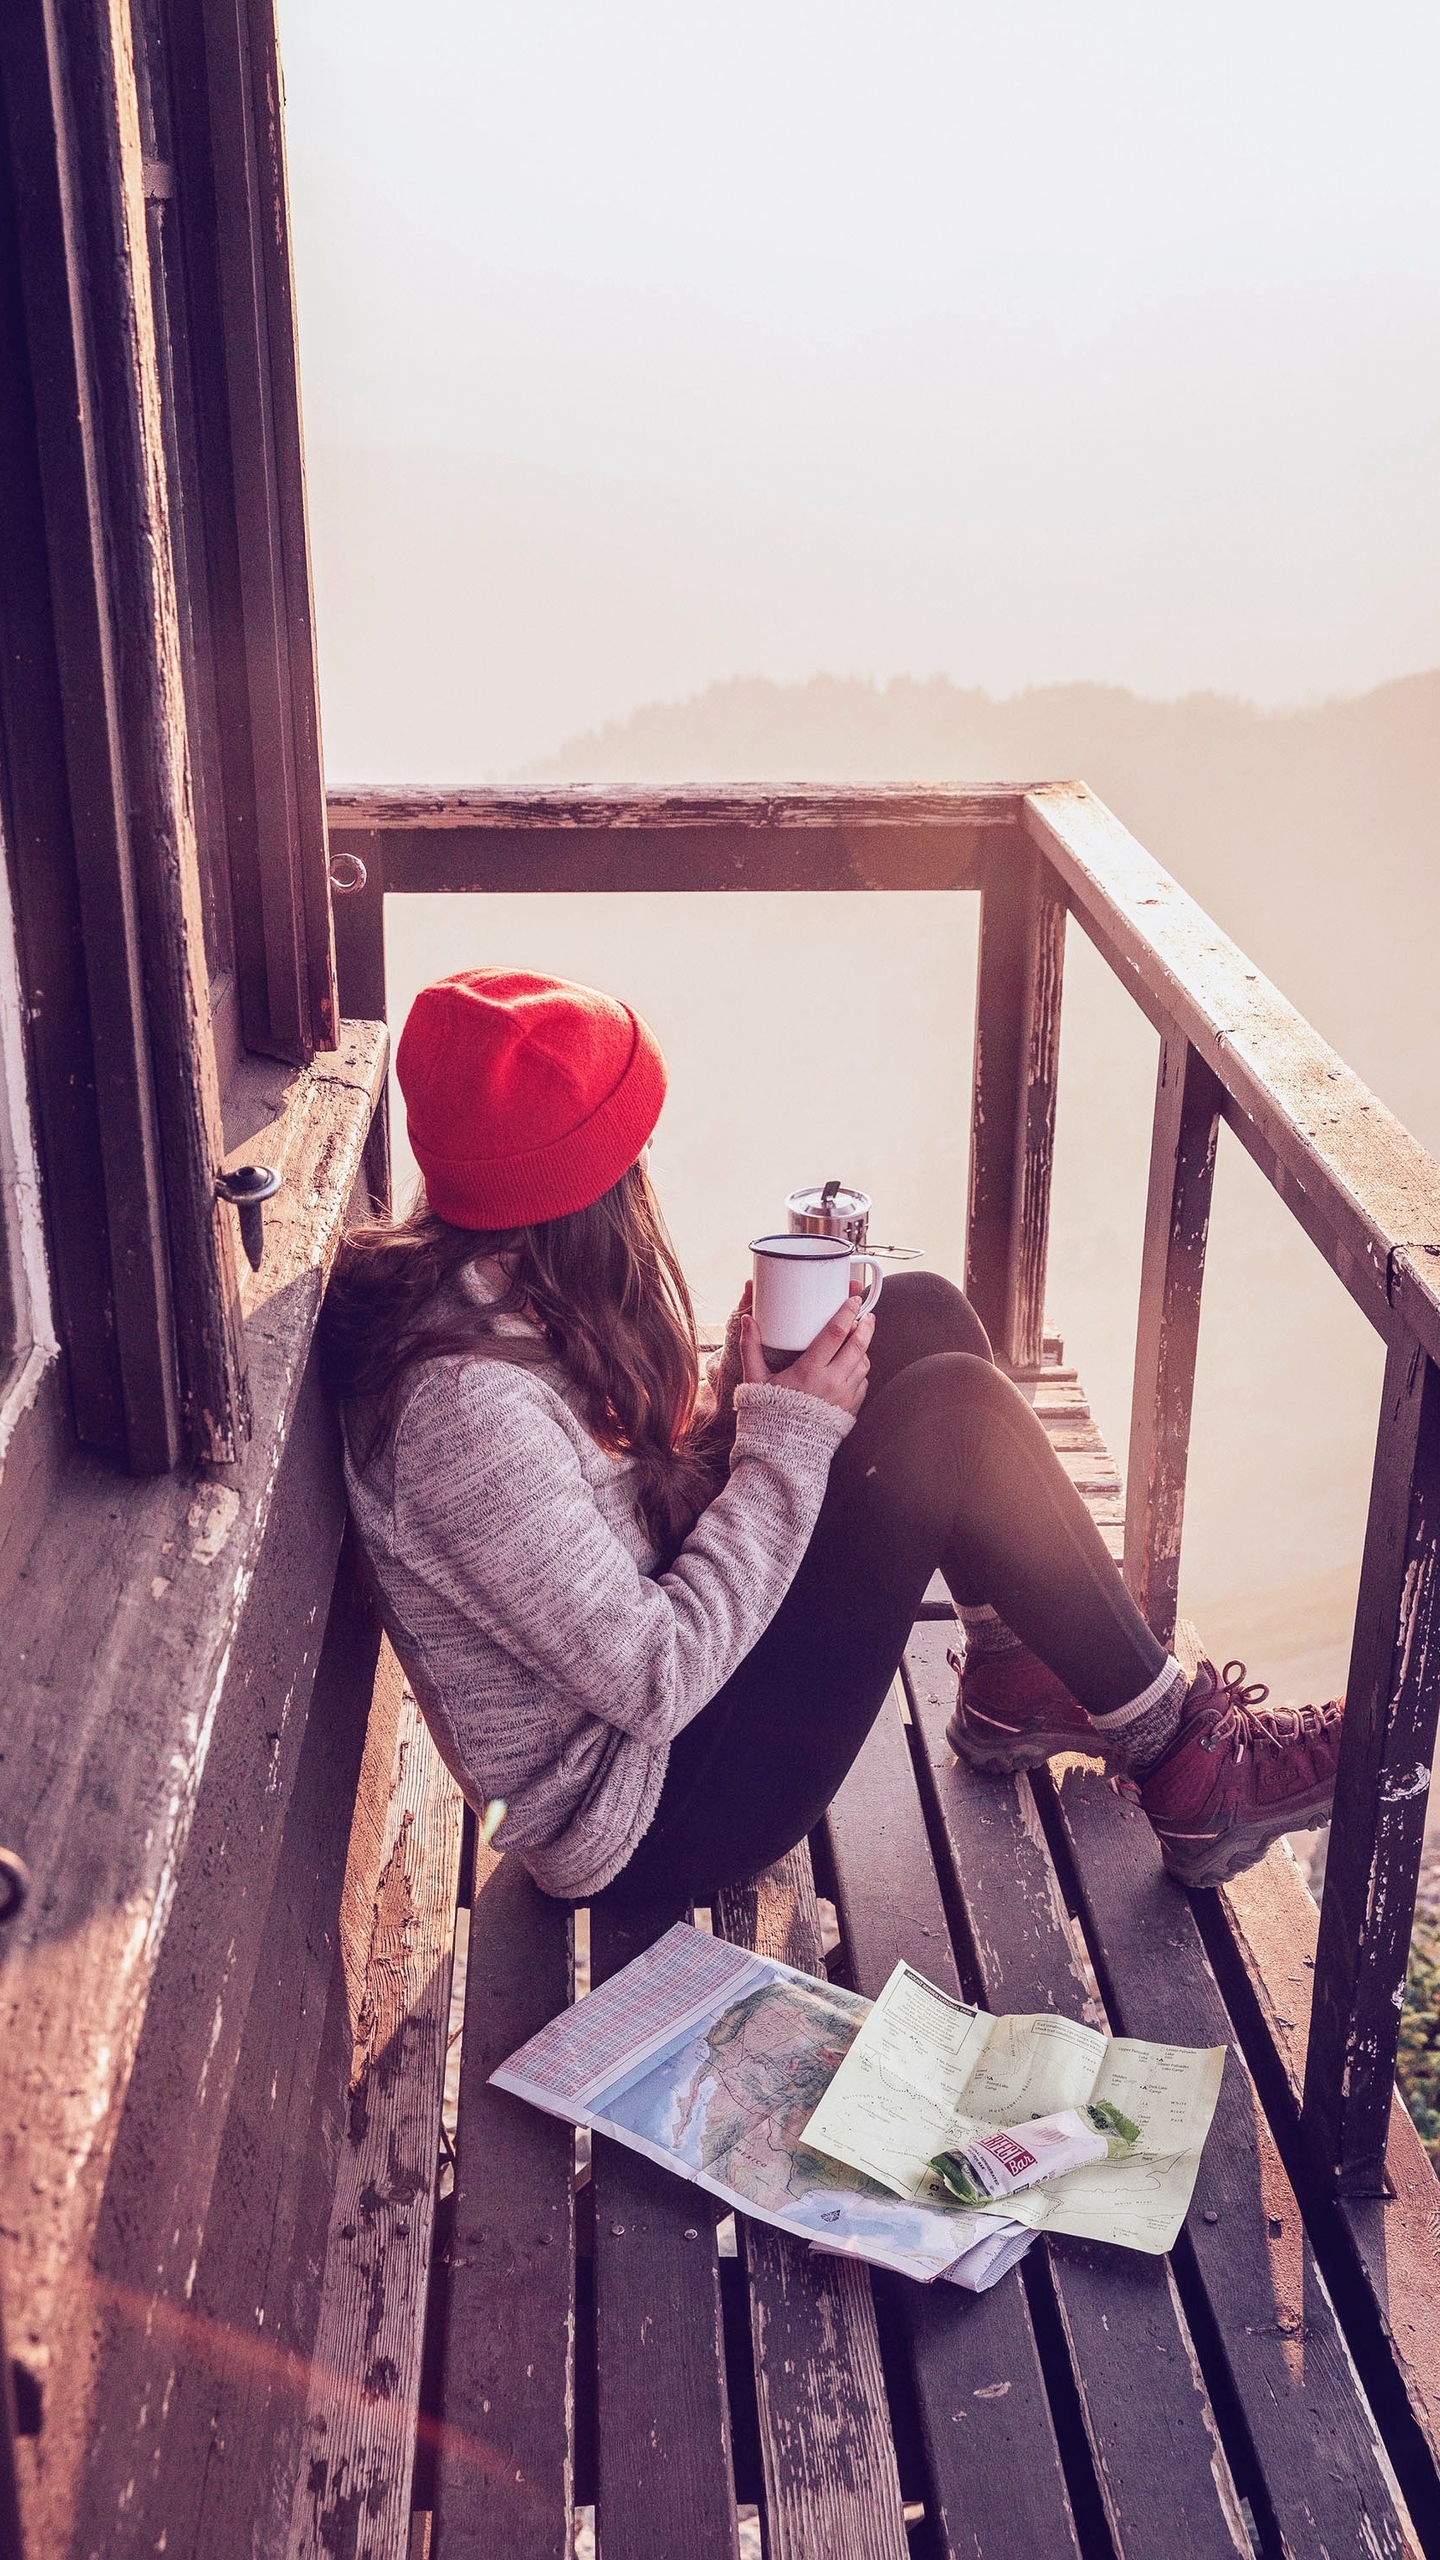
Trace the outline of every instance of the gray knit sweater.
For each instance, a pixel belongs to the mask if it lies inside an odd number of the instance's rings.
[[[518,1852],[542,1889],[581,1900],[619,1873],[653,1817],[672,1739],[718,1691],[772,1619],[808,1546],[834,1452],[852,1419],[821,1400],[769,1383],[739,1386],[730,1477],[666,1572],[659,1574],[630,1487],[631,1465],[599,1449],[574,1408],[562,1370],[515,1365],[498,1352],[433,1362],[418,1369],[391,1442],[361,1469],[345,1461],[353,1517],[380,1587],[386,1628],[442,1755],[473,1806],[501,1797],[509,1810],[497,1845]]]

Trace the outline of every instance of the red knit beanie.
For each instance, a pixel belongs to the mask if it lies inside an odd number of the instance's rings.
[[[413,1003],[400,1039],[396,1062],[413,1150],[433,1209],[450,1223],[483,1231],[532,1224],[567,1215],[593,1204],[639,1157],[659,1117],[667,1082],[663,1057],[648,1026],[625,1004],[578,984],[519,971],[482,969],[463,972],[425,988]]]

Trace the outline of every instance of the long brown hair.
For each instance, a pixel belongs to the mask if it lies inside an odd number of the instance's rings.
[[[500,1232],[460,1228],[440,1218],[424,1200],[402,1219],[376,1221],[352,1230],[342,1244],[328,1292],[322,1338],[327,1384],[342,1408],[353,1455],[366,1466],[395,1430],[409,1373],[422,1362],[488,1351],[522,1363],[559,1362],[578,1391],[583,1419],[599,1447],[634,1461],[636,1501],[662,1565],[670,1562],[724,1476],[719,1427],[697,1416],[699,1357],[693,1305],[645,1169],[637,1162],[594,1205],[568,1216]],[[505,1288],[487,1301],[464,1290],[465,1275],[484,1262],[498,1264]],[[496,1320],[527,1318],[537,1334],[507,1331]]]

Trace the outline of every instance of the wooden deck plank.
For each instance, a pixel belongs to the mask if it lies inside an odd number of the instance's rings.
[[[391,1798],[356,2042],[348,2127],[330,2220],[322,2298],[307,2398],[302,2457],[285,2548],[286,2560],[327,2560],[344,2550],[363,2560],[404,2560],[408,2545],[418,2389],[439,2160],[439,2135],[461,1836],[461,1798],[407,1692],[397,1727]]]
[[[1243,2062],[1234,2027],[1202,1945],[1197,1916],[1218,1898],[1196,1896],[1196,1906],[1164,1876],[1157,1844],[1137,1808],[1124,1806],[1091,1762],[1058,1760],[1034,1777],[1033,1792],[1070,1864],[1114,2030],[1191,2043],[1226,2042],[1231,2048],[1221,2100],[1177,2263],[1188,2270],[1190,2298],[1207,2309],[1287,2551],[1332,2547],[1316,2540],[1321,2516],[1337,2536],[1333,2549],[1374,2555],[1415,2548],[1392,2493],[1390,2472],[1260,2097]],[[1407,2281],[1401,2318],[1424,2350],[1436,2329]],[[1192,1668],[1202,1648],[1196,1630],[1182,1619],[1174,1635],[1178,1656]],[[1092,1497],[1087,1505],[1108,1539],[1113,1537],[1113,1504]],[[1412,2206],[1407,2232],[1434,2256],[1434,2238],[1424,2247],[1425,2217]],[[1034,1400],[1049,1430],[1058,1418],[1042,1379]],[[1333,2425],[1336,2459],[1328,2468],[1319,2457]],[[1373,2296],[1378,2268],[1365,2267],[1363,2280]],[[1370,2539],[1366,2500],[1373,2496],[1376,2525]],[[1210,2180],[1225,2188],[1225,2197],[1201,2193]]]
[[[347,1539],[312,1701],[213,2191],[224,2210],[210,2212],[191,2293],[193,2317],[174,2338],[164,2466],[154,2483],[146,2532],[133,2530],[132,2551],[166,2538],[167,2551],[205,2553],[205,2560],[248,2560],[272,2550],[288,2524],[309,2376],[306,2362],[318,2320],[334,2178],[343,2145],[369,1934],[361,1948],[352,2003],[336,1942],[335,1915],[344,1884],[365,1879],[367,1917],[373,1919],[393,1761],[394,1721],[378,1778],[379,1823],[367,1840],[356,1794],[375,1716],[378,1616],[352,1540]]]
[[[1035,1379],[1018,1383],[1041,1421],[1066,1427],[1093,1426],[1087,1394],[1071,1372],[1067,1374],[1046,1367]]]
[[[738,2532],[732,2466],[714,2203],[697,2189],[622,2145],[597,2135],[594,2145],[597,2493],[598,2545],[603,2560],[674,2560],[690,2552],[709,2560],[738,2560]],[[675,1909],[622,1915],[600,1903],[591,1918],[592,1979],[598,1987],[638,1954],[678,1916]]]
[[[741,2217],[737,2226],[746,2268],[766,2501],[767,2560],[904,2560],[908,2546],[869,2273],[855,2261],[818,2254],[787,2234]],[[803,1845],[747,1885],[722,1891],[716,1918],[721,1935],[823,1979],[821,1933],[808,1848]]]
[[[393,1788],[395,1749],[406,1692],[404,1674],[387,1637],[380,1636],[350,1827],[339,1913],[339,1940],[352,2038],[358,2032],[373,1934],[376,1887],[388,1851],[387,1832]]]
[[[1026,2292],[1018,2268],[978,2298],[946,2284],[905,2287],[902,2298],[939,2547],[954,2560],[1056,2560],[1079,2549]],[[873,1998],[902,1958],[949,1992],[961,1987],[897,1709],[886,1709],[830,1810],[826,1825],[846,1946],[857,1987]]]
[[[575,2310],[575,2148],[572,2128],[488,2084],[491,2071],[568,2004],[572,1987],[572,1921],[568,1908],[539,1892],[516,1858],[501,1858],[483,1844],[477,1847],[460,2074],[453,2232],[431,2560],[568,2560],[573,2522]]]
[[[1165,2260],[1063,2238],[1045,2244],[1105,2510],[1119,2560],[1154,2553],[1206,2555],[1206,2560],[1250,2559],[1240,2502]],[[952,1888],[961,1898],[978,1962],[981,1994],[995,2011],[1051,2011],[1093,2024],[1103,2024],[1074,1947],[1059,1887],[1026,1779],[977,1778],[956,1761],[944,1737],[956,1690],[941,1630],[917,1627],[906,1657],[913,1712],[950,1860]]]
[[[1373,2321],[1377,2354],[1373,2360],[1354,2342],[1368,2380],[1383,2356],[1393,2362],[1397,2390],[1418,2440],[1401,2476],[1418,2515],[1428,2503],[1440,2514],[1440,2184],[1398,2090],[1393,2097],[1387,2160],[1388,2196],[1341,2201],[1333,2209],[1334,2232],[1351,2261],[1355,2289],[1347,2312]],[[1313,1984],[1319,1912],[1285,1843],[1277,1843],[1263,1861],[1212,1896],[1196,1897],[1197,1912],[1211,1957],[1227,1976],[1226,1952],[1240,1967],[1286,2090],[1291,2121],[1298,2125]]]
[[[1238,2048],[1186,1896],[1163,1872],[1158,1845],[1140,1810],[1121,1801],[1092,1761],[1057,1761],[1033,1780],[1054,1837],[1068,1849],[1086,1934],[1113,2031],[1185,2044],[1230,2046],[1217,2112],[1176,2260],[1185,2288],[1202,2298],[1247,2427],[1283,2546],[1297,2560],[1315,2554],[1398,2555],[1414,2549],[1391,2492],[1386,2463],[1268,2123]]]
[[[1397,2097],[1393,2103],[1387,2168],[1394,2192],[1388,2200],[1358,2199],[1333,2209],[1346,2265],[1331,2272],[1348,2275],[1350,2342],[1340,2336],[1333,2303],[1318,2274],[1308,2238],[1303,2246],[1299,2278],[1302,2322],[1314,2297],[1319,2336],[1342,2397],[1357,2403],[1356,2428],[1363,2448],[1360,2469],[1382,2475],[1382,2505],[1394,2515],[1386,2458],[1375,2437],[1371,2412],[1356,2390],[1350,2347],[1379,2346],[1366,2368],[1387,2417],[1417,2522],[1434,2505],[1440,2399],[1440,2324],[1435,2320],[1432,2281],[1440,2254],[1433,2174]],[[1261,1866],[1217,1895],[1193,1896],[1193,1920],[1240,1969],[1266,2030],[1275,2073],[1289,2076],[1293,2111],[1298,2109],[1313,1967],[1314,1908],[1282,1843]],[[1261,2191],[1281,2173],[1273,2127],[1258,2089],[1249,2093]],[[1265,2243],[1301,2230],[1299,2203],[1287,2183],[1289,2214],[1265,2215]],[[1181,1619],[1174,1638],[1177,1656],[1192,1669],[1203,1648],[1197,1629]],[[1034,1401],[1053,1439],[1059,1416],[1042,1380]],[[1112,1506],[1091,1498],[1088,1507],[1110,1543]],[[1221,2228],[1191,2214],[1206,2260],[1205,2233]],[[1263,2463],[1268,2430],[1263,2421],[1254,2446]],[[1402,2207],[1388,2235],[1385,2219],[1396,2202]],[[1297,1896],[1312,1916],[1307,1924],[1298,1915]],[[1234,2025],[1221,2001],[1228,2041]],[[1405,2537],[1408,2526],[1396,2517],[1393,2528]],[[1160,1862],[1150,1842],[1152,1872]]]

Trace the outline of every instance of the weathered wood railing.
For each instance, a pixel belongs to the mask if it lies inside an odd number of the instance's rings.
[[[383,896],[413,891],[977,890],[982,896],[966,1286],[1007,1365],[1023,1373],[1040,1363],[1066,915],[1074,916],[1161,1035],[1130,1440],[1125,1559],[1130,1582],[1161,1640],[1174,1636],[1190,1416],[1218,1123],[1230,1127],[1388,1345],[1349,1687],[1348,1709],[1317,1953],[1300,2132],[1316,2187],[1353,2199],[1383,2194],[1400,2013],[1440,1695],[1440,1167],[1083,785],[1035,787],[838,789],[381,791],[330,795],[333,853],[359,856],[365,879],[336,904],[342,1010],[366,1018],[384,1013]]]

